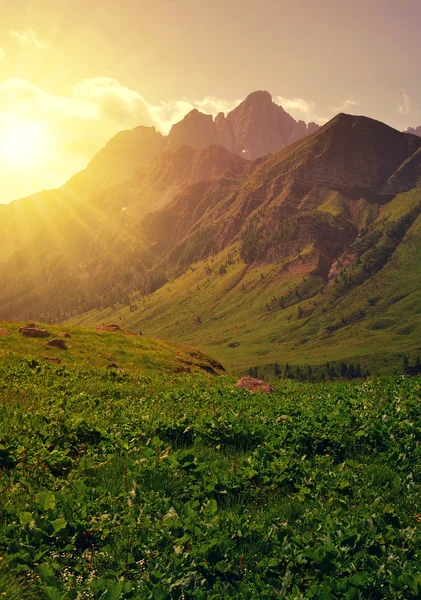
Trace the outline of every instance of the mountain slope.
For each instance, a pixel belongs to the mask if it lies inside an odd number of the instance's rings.
[[[392,213],[376,222],[354,243],[360,247],[352,246],[340,256],[326,279],[316,273],[317,259],[312,249],[283,260],[248,264],[241,259],[239,246],[233,246],[214,257],[195,263],[182,275],[145,298],[134,294],[131,300],[132,307],[122,306],[86,314],[76,319],[75,323],[89,325],[105,320],[121,319],[125,326],[136,327],[164,338],[193,344],[219,358],[230,370],[241,371],[255,365],[286,364],[312,366],[343,360],[358,363],[374,372],[389,372],[402,363],[403,353],[414,357],[421,352],[421,328],[419,322],[421,299],[421,261],[420,256],[421,216],[421,189],[397,197]],[[418,216],[409,220],[410,224],[400,240],[393,240],[390,246],[390,232],[415,210]]]
[[[80,317],[76,322],[89,324],[99,318],[118,318],[167,338],[192,342],[213,352],[233,368],[280,362],[317,364],[342,358],[357,358],[367,354],[375,362],[386,346],[396,353],[414,351],[421,347],[421,333],[416,322],[416,302],[421,296],[420,230],[421,190],[417,188],[420,139],[394,130],[381,123],[361,117],[339,115],[319,131],[253,167],[228,194],[213,195],[214,200],[192,221],[193,210],[185,211],[186,200],[178,197],[172,205],[149,217],[150,233],[165,221],[165,236],[171,240],[171,249],[155,268],[171,273],[171,282],[150,296],[133,296],[130,308],[122,306]],[[182,230],[179,222],[187,211],[189,215]],[[195,197],[194,207],[202,205]]]
[[[412,299],[404,302],[401,316],[394,316],[393,326],[376,325],[391,309],[397,281],[401,300],[419,295],[419,264],[420,172],[421,138],[395,130],[373,119],[340,114],[313,134],[299,140],[274,155],[250,162],[220,146],[199,149],[183,146],[168,149],[131,178],[72,206],[72,213],[36,235],[0,265],[0,315],[7,318],[41,318],[53,322],[95,309],[75,322],[94,324],[110,318],[168,338],[187,341],[208,349],[235,368],[285,360],[318,363],[338,357],[366,353],[376,356],[383,341],[403,351],[415,351],[420,338]],[[400,274],[401,264],[408,273],[403,279]]]
[[[122,301],[132,289],[150,285],[146,271],[153,265],[161,247],[149,239],[142,221],[148,213],[159,208],[176,196],[189,195],[188,190],[201,185],[201,180],[210,181],[232,170],[238,170],[239,175],[250,168],[248,162],[220,147],[196,150],[186,147],[179,147],[167,151],[153,161],[148,170],[139,174],[133,179],[111,188],[83,201],[61,202],[63,191],[55,197],[51,192],[58,213],[41,211],[31,224],[24,218],[16,219],[16,228],[20,234],[20,246],[0,263],[1,286],[0,291],[0,313],[7,318],[21,319],[37,317],[47,321],[56,321],[85,310]],[[27,232],[26,227],[38,225],[38,230]]]
[[[12,254],[38,235],[42,235],[49,229],[55,229],[60,223],[77,218],[79,211],[85,212],[84,204],[101,192],[143,173],[143,169],[149,166],[154,157],[164,151],[164,137],[153,128],[139,127],[131,131],[123,131],[112,138],[106,145],[90,162],[84,170],[74,176],[59,189],[40,192],[23,199],[13,201],[9,204],[0,204],[0,261],[4,261]]]

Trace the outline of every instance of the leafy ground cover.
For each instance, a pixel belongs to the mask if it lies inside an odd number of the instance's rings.
[[[187,374],[180,375],[130,374],[85,366],[62,366],[8,354],[0,361],[0,593],[9,598],[81,599],[282,598],[352,599],[367,598],[419,598],[421,593],[421,461],[421,378],[403,376],[320,385],[286,380],[277,384],[274,394],[265,396],[234,388],[232,378]]]

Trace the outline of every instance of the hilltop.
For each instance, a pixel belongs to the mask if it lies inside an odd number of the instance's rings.
[[[34,335],[38,334],[42,337],[26,337],[21,331],[27,324],[0,320],[0,359],[23,358],[40,365],[59,365],[65,368],[83,368],[88,371],[94,371],[98,369],[108,369],[124,374],[144,374],[153,375],[177,373],[196,373],[221,374],[224,370],[221,364],[196,349],[144,336],[138,333],[124,330],[117,324],[103,324],[94,329],[63,326],[36,325]]]

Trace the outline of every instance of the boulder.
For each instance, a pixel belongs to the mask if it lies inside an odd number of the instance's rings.
[[[47,342],[46,341],[46,346],[52,347],[64,350],[68,349],[67,348],[65,341],[62,339],[53,339]]]
[[[67,332],[60,332],[57,334],[59,337],[66,338],[71,338],[71,334],[70,334]]]
[[[98,325],[96,328],[97,331],[114,332],[121,332],[122,330],[119,326],[115,324],[106,325],[102,324],[104,325]]]
[[[19,332],[22,332],[24,329],[29,328],[35,328],[38,326],[34,323],[29,323],[25,325],[24,325],[19,328]]]
[[[108,364],[107,368],[112,368],[117,369],[118,367],[118,365],[116,363],[112,362]]]
[[[11,334],[12,333],[8,330],[3,328],[0,328],[0,337],[3,336],[7,336]]]
[[[243,388],[248,390],[251,392],[268,393],[272,393],[273,389],[266,381],[257,379],[250,377],[242,377],[234,386],[238,388]]]
[[[20,328],[20,330],[19,330],[23,336],[28,337],[39,338],[43,338],[50,337],[51,334],[45,329],[37,326],[33,324],[29,324],[29,325]]]

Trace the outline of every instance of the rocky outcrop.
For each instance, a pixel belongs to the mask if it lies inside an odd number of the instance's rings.
[[[250,377],[242,377],[235,385],[234,387],[239,388],[243,388],[249,390],[250,392],[265,393],[270,393],[274,390],[266,381],[257,379]]]
[[[27,325],[20,328],[19,330],[24,337],[43,338],[50,337],[51,334],[44,328],[39,327],[32,323]]]
[[[247,159],[253,160],[271,153],[274,154],[289,144],[317,130],[319,126],[314,123],[307,124],[302,121],[295,121],[282,107],[275,104],[268,91],[257,91],[252,93],[238,106],[225,117],[223,113],[219,113],[214,121],[211,115],[206,115],[195,109],[188,114],[183,120],[173,126],[168,136],[168,146],[174,146],[184,144],[196,148],[201,148],[213,145],[219,145],[227,148],[230,152],[238,154]]]
[[[66,350],[67,348],[65,341],[62,339],[53,339],[49,341],[44,345],[51,347],[57,348],[62,350]]]
[[[123,331],[118,325],[114,324],[107,325],[103,324],[104,325],[98,325],[96,328],[97,331],[106,332],[121,332]]]

